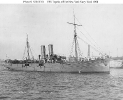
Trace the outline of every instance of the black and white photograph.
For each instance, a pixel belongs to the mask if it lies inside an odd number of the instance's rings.
[[[123,100],[123,10],[123,4],[82,4],[43,4],[8,4],[0,4],[0,100]]]

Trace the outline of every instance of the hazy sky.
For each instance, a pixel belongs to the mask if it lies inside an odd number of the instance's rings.
[[[21,4],[17,5],[16,4],[10,5],[5,5],[1,4],[0,7],[0,59],[6,59],[6,54],[9,58],[14,59],[22,59],[26,43],[26,32],[29,36],[29,40],[32,52],[35,58],[37,59],[39,54],[40,54],[40,46],[42,45],[46,45],[46,49],[48,49],[48,44],[53,44],[54,48],[54,53],[68,56],[70,55],[73,38],[74,33],[73,26],[67,23],[68,22],[73,22],[73,8],[77,19],[75,23],[80,24],[84,26],[81,26],[77,27],[77,32],[78,36],[88,42],[88,43],[93,42],[93,45],[96,41],[96,45],[100,48],[102,52],[108,53],[108,55],[110,51],[111,56],[122,56],[123,54],[123,5],[121,4],[101,4],[93,5],[95,4],[88,5],[90,4],[84,5],[85,4],[73,5],[56,5],[54,4],[50,5],[48,4],[26,5]],[[79,39],[78,40],[81,51],[85,57],[86,55],[87,57],[87,46],[84,42]],[[91,49],[91,54],[96,55],[95,51]],[[83,37],[86,36],[87,38]],[[88,38],[89,40],[86,39]],[[92,41],[94,40],[95,42]]]

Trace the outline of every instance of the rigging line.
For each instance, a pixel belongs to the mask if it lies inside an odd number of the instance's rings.
[[[78,49],[79,53],[79,56],[83,57],[82,56],[82,54],[80,49],[79,46],[78,39],[77,41]]]
[[[83,27],[87,33],[93,41],[97,46],[100,50],[101,49],[95,41],[89,34],[85,28]]]
[[[90,41],[90,43],[92,43],[92,45],[100,51],[102,51],[97,47],[95,46],[97,45],[95,45],[87,38],[85,34],[83,33],[77,28],[85,37],[86,39]]]
[[[103,55],[104,55],[104,54],[95,48],[91,45],[90,45],[93,49]],[[77,37],[80,39],[85,43],[88,45],[90,44],[88,43],[82,39],[83,38]]]
[[[91,41],[87,38],[85,34],[83,33],[77,28],[80,32],[81,33],[85,36],[86,39],[90,41],[91,44]]]
[[[85,37],[86,39],[90,41],[90,43],[92,43],[93,47],[94,45],[96,49],[97,47],[101,52],[101,48],[100,47],[95,45],[94,42],[91,41],[93,40],[88,39],[86,35],[77,28]]]
[[[31,47],[30,50],[32,58],[34,58],[33,53],[32,55]]]
[[[77,37],[82,40],[85,44],[89,45],[89,43],[88,43],[78,36]]]
[[[84,27],[83,25],[84,30],[86,31],[89,36],[98,47],[99,48],[101,49],[95,41],[89,34],[85,28]],[[81,24],[77,18],[75,17],[79,23],[80,24]]]

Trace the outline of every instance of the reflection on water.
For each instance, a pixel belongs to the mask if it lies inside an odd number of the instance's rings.
[[[109,74],[88,74],[78,74],[58,73],[50,73],[30,72],[22,72],[2,70],[0,72],[0,99],[3,100],[28,100],[122,100],[123,98],[123,69],[111,69],[111,73]]]

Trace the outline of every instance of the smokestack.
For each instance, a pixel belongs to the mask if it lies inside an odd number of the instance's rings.
[[[88,45],[88,57],[90,57],[90,45]]]
[[[43,60],[46,56],[46,52],[45,45],[41,45],[41,57]]]
[[[51,44],[48,45],[49,51],[49,56],[52,55],[53,55],[53,45]]]

